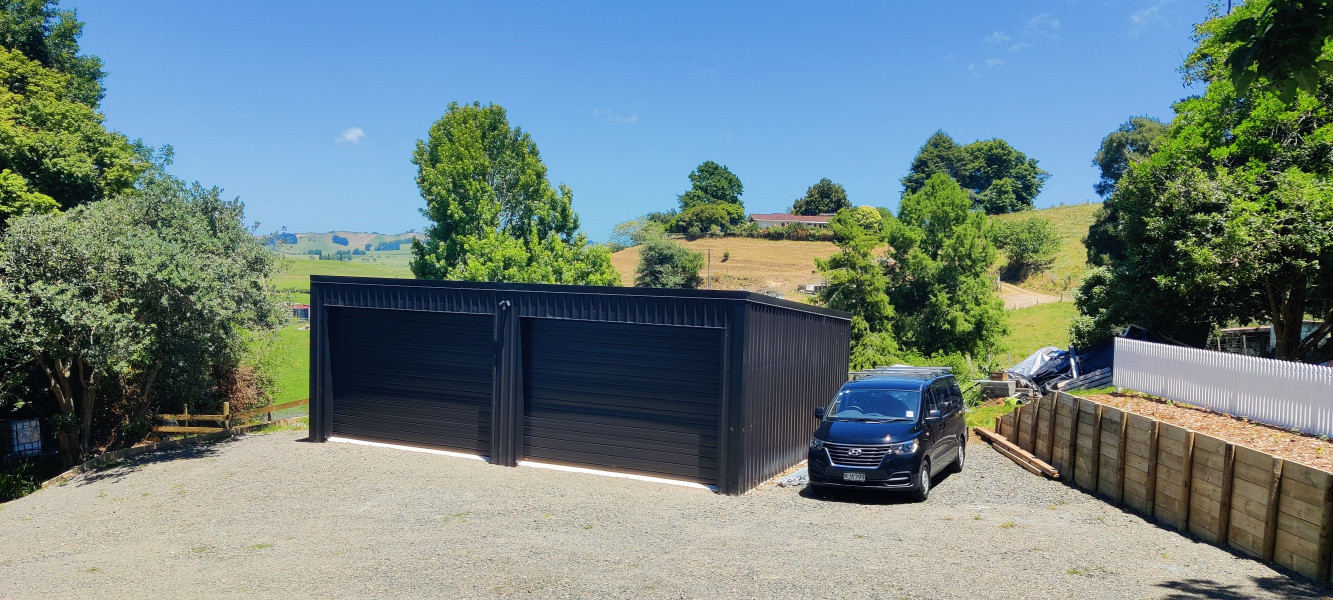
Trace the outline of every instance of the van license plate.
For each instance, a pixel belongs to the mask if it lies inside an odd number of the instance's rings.
[[[843,475],[845,481],[853,481],[864,482],[866,478],[864,473],[845,472]]]

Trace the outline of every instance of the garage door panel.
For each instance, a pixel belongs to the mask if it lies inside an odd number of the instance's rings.
[[[355,425],[344,425],[337,435],[361,440],[401,444],[454,451],[458,451],[487,456],[490,450],[489,441],[476,441],[470,447],[457,442],[446,446],[439,444],[440,435],[438,431],[405,430],[397,428],[374,427],[361,424]],[[486,436],[489,431],[476,431],[470,438],[475,439]],[[468,439],[468,432],[458,430],[456,439]]]
[[[493,319],[490,315],[331,307],[329,326],[333,383],[332,434],[390,442],[484,453],[489,454],[494,351],[492,342]]]
[[[568,449],[546,448],[542,450],[542,459],[578,465],[583,465],[617,471],[701,482],[716,482],[716,469],[714,465],[684,465],[676,463],[636,459],[625,457],[608,459],[607,455]]]
[[[618,398],[608,397],[587,397],[561,401],[549,398],[534,404],[533,408],[562,412],[572,418],[600,415],[609,415],[617,417],[621,420],[641,421],[645,420],[655,423],[679,423],[699,429],[716,428],[716,417],[700,414],[684,406],[653,402],[642,400],[631,409],[627,409]]]
[[[682,385],[663,380],[657,385],[645,388],[636,383],[621,385],[602,383],[595,388],[589,388],[587,382],[580,382],[573,375],[566,375],[532,384],[533,398],[596,403],[598,398],[610,398],[613,405],[622,405],[625,397],[633,397],[648,405],[658,402],[677,407],[681,410],[706,414],[716,414],[716,399],[704,396],[696,385]]]
[[[529,319],[524,321],[524,453],[526,457],[709,483],[716,481],[721,359],[721,330],[599,322]]]
[[[692,446],[702,445],[711,448],[716,447],[717,435],[699,433],[697,425],[678,425],[656,422],[650,427],[634,421],[614,420],[610,423],[536,416],[532,416],[532,421],[549,437],[559,437],[573,440],[600,436]]]

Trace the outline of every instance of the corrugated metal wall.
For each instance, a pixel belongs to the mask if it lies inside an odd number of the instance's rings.
[[[722,396],[719,402],[716,481],[720,492],[735,494],[746,491],[803,458],[814,423],[812,409],[826,402],[846,378],[851,317],[843,313],[742,292],[428,281],[314,276],[311,281],[311,438],[320,442],[337,433],[331,414],[333,354],[342,351],[329,335],[328,310],[335,307],[483,314],[492,316],[495,353],[490,455],[492,463],[513,466],[522,453],[525,401],[522,332],[528,319],[557,319],[721,329],[723,351],[706,350],[718,357],[717,372]]]
[[[737,493],[750,489],[806,458],[808,443],[818,423],[813,416],[814,408],[825,405],[845,382],[849,364],[850,325],[848,320],[811,313],[803,313],[749,302],[745,319],[740,412],[732,415],[742,430],[738,433],[733,427],[732,433],[739,446],[732,459],[738,461]]]

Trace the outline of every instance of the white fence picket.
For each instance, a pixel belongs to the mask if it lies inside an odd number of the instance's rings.
[[[1117,338],[1115,344],[1113,384],[1120,387],[1288,429],[1294,428],[1306,433],[1333,436],[1333,368],[1285,361]]]

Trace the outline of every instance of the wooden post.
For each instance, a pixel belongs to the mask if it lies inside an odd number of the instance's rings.
[[[1220,500],[1218,533],[1219,537],[1217,543],[1225,547],[1229,539],[1229,528],[1234,478],[1235,446],[1229,442],[1225,446],[1223,461],[1222,488],[1220,494]]]
[[[1032,404],[1033,411],[1032,420],[1032,424],[1030,428],[1030,433],[1031,447],[1026,449],[1035,455],[1037,453],[1038,443],[1037,431],[1041,413],[1040,406],[1040,398]]]
[[[223,418],[222,424],[224,430],[230,430],[230,417],[229,402],[224,401],[223,406],[222,414]]]
[[[1285,461],[1277,457],[1273,457],[1274,464],[1272,474],[1273,479],[1268,491],[1262,553],[1262,559],[1267,562],[1271,562],[1274,558],[1277,527],[1278,507],[1278,495],[1280,490],[1283,467]]]
[[[1128,441],[1127,436],[1129,413],[1122,409],[1121,412],[1121,424],[1119,436],[1119,443],[1117,469],[1118,492],[1114,503],[1118,506],[1123,506],[1125,491],[1125,477],[1127,454],[1126,446]]]
[[[1325,488],[1317,560],[1317,579],[1326,583],[1333,581],[1333,536],[1333,481]]]
[[[1099,472],[1102,420],[1104,409],[1104,405],[1096,404],[1095,419],[1091,443],[1091,452],[1092,456],[1090,465],[1092,477],[1090,487],[1093,494],[1098,495],[1100,477]]]
[[[1187,431],[1187,443],[1185,452],[1184,475],[1184,482],[1177,510],[1179,517],[1179,531],[1188,532],[1190,512],[1190,503],[1192,491],[1193,471],[1193,452],[1196,432]]]
[[[1049,399],[1049,404],[1048,415],[1050,424],[1045,445],[1047,459],[1054,463],[1054,439],[1056,427],[1057,401],[1055,395],[1048,395],[1039,402],[1044,403]]]
[[[186,426],[188,426],[191,420],[189,414],[189,406],[187,402],[184,407],[184,416],[183,420]]]
[[[1080,411],[1079,402],[1075,400],[1072,407],[1069,428],[1069,437],[1067,455],[1068,467],[1070,474],[1070,481],[1076,482],[1076,464],[1077,446],[1079,418]],[[1057,403],[1060,398],[1060,393],[1057,393]]]
[[[1021,448],[1020,437],[1022,412],[1026,405],[1018,405],[1012,413],[1013,416],[1012,427],[1008,432],[1013,436],[1008,439]]]
[[[1155,520],[1155,497],[1156,487],[1158,440],[1160,425],[1160,421],[1153,420],[1152,433],[1150,439],[1150,443],[1148,467],[1146,496],[1147,500],[1147,517],[1151,520]]]

